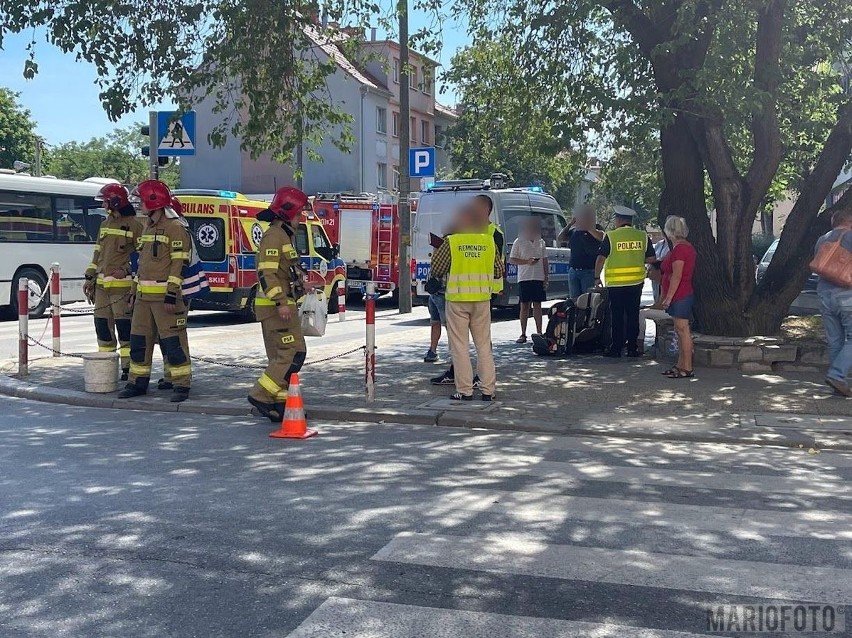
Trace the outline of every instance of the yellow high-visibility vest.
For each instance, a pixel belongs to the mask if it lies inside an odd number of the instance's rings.
[[[447,280],[446,297],[447,301],[468,302],[490,301],[494,277],[494,267],[496,247],[491,234],[453,234],[448,237],[451,254],[451,265]]]
[[[605,282],[608,287],[619,287],[643,284],[646,275],[645,264],[645,255],[647,247],[647,235],[644,231],[628,226],[624,226],[606,232],[610,243],[610,253],[605,262],[604,272]]]

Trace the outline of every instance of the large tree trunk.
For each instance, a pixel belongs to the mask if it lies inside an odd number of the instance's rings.
[[[699,331],[714,334],[748,334],[749,324],[744,319],[729,280],[725,275],[719,256],[704,197],[704,167],[698,147],[690,131],[689,124],[684,116],[678,114],[661,132],[662,160],[665,186],[661,196],[659,222],[662,227],[670,214],[685,217],[690,230],[689,239],[695,247],[699,257],[693,279],[696,292],[695,314]]]

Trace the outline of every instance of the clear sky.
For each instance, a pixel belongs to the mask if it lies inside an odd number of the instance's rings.
[[[37,131],[50,145],[74,140],[84,141],[96,136],[102,136],[118,126],[125,126],[141,121],[147,121],[147,109],[126,116],[116,123],[110,122],[98,98],[98,88],[94,83],[97,74],[92,66],[76,61],[73,54],[65,54],[42,40],[38,41],[36,55],[39,71],[34,80],[25,80],[22,74],[23,64],[28,54],[25,49],[31,36],[7,34],[4,38],[4,47],[0,52],[0,86],[5,86],[20,94],[19,101],[29,110],[37,124]],[[437,61],[447,67],[454,52],[469,41],[464,29],[449,23],[445,25],[443,50]],[[423,17],[412,14],[411,32],[415,32],[423,23]],[[438,84],[440,101],[451,104],[455,102],[454,96],[440,93],[440,78]]]

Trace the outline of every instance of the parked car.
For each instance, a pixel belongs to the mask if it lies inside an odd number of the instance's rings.
[[[820,314],[820,303],[816,292],[817,284],[819,280],[818,276],[811,272],[801,292],[791,305],[790,310],[791,314],[802,315]],[[765,274],[778,245],[779,241],[777,238],[769,247],[756,267],[756,281],[759,283]]]

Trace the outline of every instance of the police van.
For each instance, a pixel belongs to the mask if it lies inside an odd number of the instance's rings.
[[[256,215],[268,207],[268,202],[250,198],[234,191],[180,189],[173,192],[180,200],[210,285],[210,294],[192,301],[192,310],[221,310],[239,312],[247,319],[254,320],[254,302],[257,292],[256,255],[257,247],[268,224],[257,220]],[[337,313],[337,287],[346,285],[346,266],[338,256],[338,250],[329,240],[321,220],[311,212],[303,212],[300,217],[294,242],[302,267],[307,273],[307,282],[323,288],[329,301],[329,313]]]
[[[442,237],[456,212],[473,197],[484,194],[494,202],[491,220],[503,230],[505,237],[505,255],[507,260],[513,243],[517,240],[523,219],[533,215],[540,219],[549,263],[549,277],[548,298],[568,298],[568,274],[570,249],[558,246],[557,237],[567,224],[561,208],[553,196],[546,194],[540,187],[504,188],[504,175],[496,174],[487,180],[473,179],[437,181],[420,195],[412,235],[412,256],[417,297],[423,302],[428,296],[424,286],[428,278],[433,250],[433,236]],[[494,305],[503,307],[519,304],[517,274],[517,266],[508,263],[503,292],[495,298]]]

